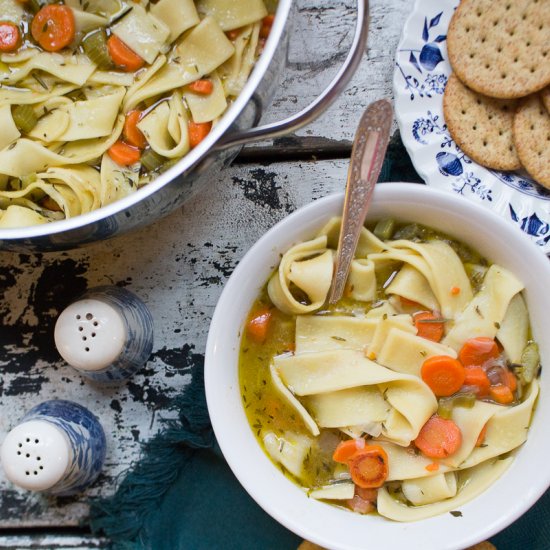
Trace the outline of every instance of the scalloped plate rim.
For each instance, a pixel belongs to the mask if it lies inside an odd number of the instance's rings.
[[[450,19],[449,10],[454,10],[459,0],[415,0],[413,8],[405,22],[395,55],[395,64],[392,82],[393,86],[396,118],[403,143],[417,172],[426,184],[449,192],[458,193],[453,188],[451,178],[442,174],[434,156],[427,158],[437,148],[442,152],[450,151],[453,147],[461,153],[453,140],[449,141],[449,150],[442,149],[441,140],[425,144],[416,141],[412,135],[412,124],[414,119],[431,112],[444,124],[442,109],[442,94],[434,94],[421,103],[421,97],[410,100],[410,91],[403,85],[404,73],[401,68],[403,64],[403,51],[408,52],[414,48],[405,48],[406,44],[427,42],[422,35],[422,23],[416,20],[423,17],[431,23],[439,13],[439,19]],[[468,199],[482,204],[516,225],[532,239],[544,253],[550,254],[550,193],[546,197],[533,195],[504,182],[491,170],[480,165],[466,157],[465,163],[469,168],[472,176],[477,176],[490,196],[489,200],[480,200],[477,195],[460,193]],[[443,59],[435,74],[441,74],[447,77],[450,71],[446,55],[446,34],[448,24],[442,24],[437,39],[445,32],[445,40],[440,41]],[[525,230],[531,222],[534,216],[545,230],[544,235],[534,235]],[[424,24],[424,32],[429,29]],[[408,65],[413,65],[409,57]]]

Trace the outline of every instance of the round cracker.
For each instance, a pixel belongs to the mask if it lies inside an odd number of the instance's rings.
[[[485,95],[498,98],[514,98],[523,97],[538,91],[550,84],[550,0],[462,0],[450,22],[447,38],[447,47],[450,63],[459,78],[470,88]]]
[[[547,86],[541,93],[541,98],[548,112],[550,113],[550,86]]]
[[[514,142],[521,162],[527,171],[534,179],[545,187],[550,188],[550,114],[545,108],[539,95],[537,94],[524,100],[517,110],[514,118],[513,129]]]
[[[512,170],[520,168],[521,164],[514,145],[512,129],[516,104],[516,100],[505,100],[489,98],[467,88],[455,75],[451,74],[447,83],[444,94],[443,105],[444,118],[451,136],[465,154],[481,165],[498,170]]]

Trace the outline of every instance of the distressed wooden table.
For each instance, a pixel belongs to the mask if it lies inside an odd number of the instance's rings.
[[[139,455],[140,444],[150,438],[172,414],[166,404],[190,381],[195,363],[202,360],[211,315],[224,284],[241,257],[261,234],[290,212],[307,203],[344,187],[351,141],[359,116],[371,100],[392,96],[391,85],[394,53],[404,21],[411,8],[412,0],[372,0],[369,47],[358,72],[344,94],[321,118],[295,135],[245,148],[231,168],[212,176],[211,186],[170,216],[145,229],[77,251],[31,255],[0,252],[0,365],[0,441],[29,407],[49,398],[70,398],[88,407],[99,417],[107,432],[108,452],[104,473],[91,489],[79,497],[53,500],[13,488],[0,471],[0,548],[101,548],[108,542],[90,536],[86,526],[88,497],[113,493],[117,480]],[[152,356],[146,366],[127,383],[104,388],[85,381],[61,361],[53,342],[53,328],[59,312],[84,289],[106,283],[125,286],[144,300],[154,316],[155,342]],[[278,120],[306,105],[329,82],[345,56],[353,34],[354,2],[347,0],[328,2],[300,1],[285,79],[264,121]]]

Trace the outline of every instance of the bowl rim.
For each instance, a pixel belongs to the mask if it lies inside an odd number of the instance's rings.
[[[300,208],[273,226],[248,250],[227,282],[214,312],[206,346],[204,375],[207,404],[214,432],[225,459],[242,486],[265,511],[281,524],[306,539],[326,547],[345,550],[364,548],[364,540],[354,537],[368,533],[369,541],[378,543],[383,548],[400,548],[407,543],[409,547],[416,548],[411,537],[418,537],[418,548],[438,550],[459,550],[486,539],[508,526],[531,507],[550,485],[550,471],[536,455],[538,447],[544,447],[542,419],[545,409],[550,409],[550,402],[539,402],[530,429],[531,436],[523,445],[509,469],[483,493],[460,508],[468,519],[458,522],[449,513],[406,524],[394,522],[378,516],[362,516],[310,499],[278,470],[261,449],[246,419],[240,395],[236,365],[227,358],[238,356],[243,318],[242,311],[249,312],[252,302],[239,306],[238,300],[243,292],[255,297],[270,273],[254,286],[250,268],[266,257],[274,258],[278,252],[277,241],[284,240],[287,248],[303,234],[315,226],[320,229],[331,215],[339,215],[343,201],[343,193],[332,194]],[[413,204],[417,208],[438,208],[449,217],[468,225],[489,227],[493,238],[499,232],[505,236],[500,247],[514,261],[528,256],[529,266],[524,268],[526,274],[530,271],[550,274],[550,264],[539,248],[514,226],[481,206],[449,193],[417,184],[399,182],[376,185],[371,211]],[[526,469],[531,483],[525,483],[521,490],[511,494],[510,483],[518,485],[509,475],[534,460],[540,469],[530,466]],[[531,313],[540,309],[535,301],[526,295]],[[543,342],[545,360],[550,357],[550,347]],[[231,363],[232,367],[221,374],[225,381],[220,383],[220,370]],[[535,339],[541,344],[540,334],[535,331],[533,326]],[[453,540],[444,541],[439,537],[453,535]],[[346,529],[336,529],[334,525],[344,525]],[[353,529],[353,537],[349,537],[349,529]],[[550,302],[550,297],[540,301]]]

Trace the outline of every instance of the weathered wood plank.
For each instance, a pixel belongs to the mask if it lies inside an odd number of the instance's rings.
[[[28,549],[63,550],[81,550],[86,549],[88,550],[106,548],[110,547],[108,539],[94,537],[87,535],[57,533],[53,534],[11,535],[0,536],[0,549],[5,550],[24,550]]]
[[[259,236],[288,213],[314,199],[343,188],[347,170],[347,160],[282,163],[260,166],[236,166],[226,171],[206,190],[181,209],[149,228],[77,251],[36,255],[23,255],[4,252],[0,254],[0,278],[2,289],[0,300],[0,362],[3,374],[0,380],[0,441],[28,408],[49,397],[72,399],[88,407],[99,417],[107,432],[109,453],[103,475],[89,491],[77,498],[50,499],[15,489],[0,475],[0,527],[77,526],[87,515],[86,501],[89,497],[111,494],[117,478],[138,456],[140,442],[151,437],[173,413],[167,409],[170,398],[180,392],[190,378],[194,364],[202,360],[209,322],[222,287],[238,261]],[[155,345],[150,361],[133,379],[124,384],[103,387],[85,381],[59,358],[53,342],[53,330],[57,316],[67,303],[86,288],[102,284],[124,285],[146,301],[155,319]]]

